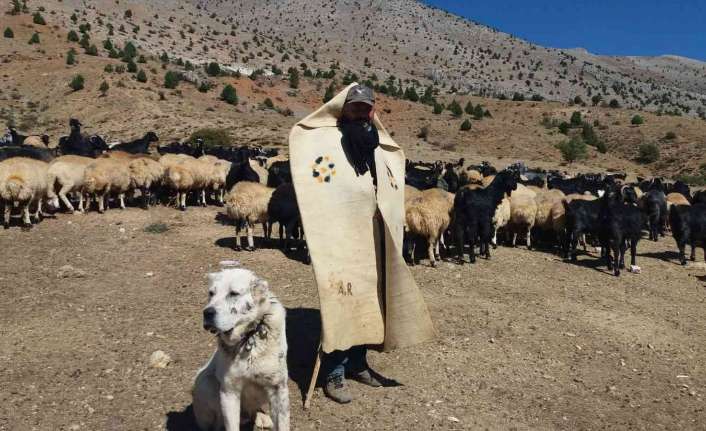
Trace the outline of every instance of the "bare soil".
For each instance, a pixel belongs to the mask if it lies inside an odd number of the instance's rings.
[[[162,207],[150,209],[111,210],[104,214],[58,215],[23,233],[18,227],[0,233],[0,426],[0,430],[192,430],[189,392],[193,376],[215,348],[214,338],[201,328],[201,309],[206,302],[205,275],[224,259],[236,259],[268,280],[287,308],[293,429],[349,430],[426,429],[704,429],[706,327],[703,316],[706,279],[703,263],[678,266],[673,240],[667,237],[654,244],[643,239],[639,246],[641,274],[626,273],[615,278],[590,255],[581,255],[577,264],[566,263],[550,252],[498,247],[491,260],[462,266],[444,262],[435,270],[424,263],[412,269],[429,305],[439,336],[433,343],[384,354],[370,352],[370,361],[375,370],[403,385],[376,389],[350,384],[356,400],[346,407],[332,403],[317,389],[310,411],[302,411],[302,389],[308,380],[318,334],[318,301],[311,268],[267,243],[255,252],[233,252],[233,228],[217,221],[218,208],[191,208],[185,213]],[[149,368],[148,357],[156,350],[163,350],[174,359],[165,369]],[[152,223],[166,223],[168,231],[151,234],[144,229]]]

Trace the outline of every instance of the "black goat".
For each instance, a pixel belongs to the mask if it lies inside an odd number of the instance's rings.
[[[112,147],[110,151],[121,151],[133,154],[147,154],[149,151],[149,147],[150,143],[154,142],[158,142],[159,138],[155,132],[151,131],[147,133],[142,138],[128,142],[118,144]]]
[[[231,162],[231,166],[226,178],[225,189],[227,192],[231,190],[236,183],[243,181],[258,182],[260,181],[259,176],[252,168],[249,163],[249,159],[243,157],[241,159]]]
[[[657,187],[654,187],[647,192],[643,197],[643,209],[648,217],[649,229],[649,239],[653,241],[658,241],[659,236],[664,236],[664,228],[667,218],[667,203],[665,193]]]
[[[563,201],[565,209],[566,231],[565,243],[562,245],[565,251],[565,255],[573,261],[577,260],[577,247],[579,239],[582,235],[591,235],[598,238],[601,208],[598,200],[589,201],[576,199],[569,202]]]
[[[624,262],[624,257],[627,246],[629,243],[631,254],[631,266],[636,266],[637,245],[641,237],[644,220],[642,212],[635,206],[624,203],[622,195],[615,187],[607,190],[605,196],[595,202],[600,202],[601,209],[599,220],[600,231],[599,236],[603,247],[602,251],[607,260],[608,269],[613,271],[615,276],[620,276],[620,269],[625,267]]]
[[[493,235],[492,219],[496,209],[505,195],[517,189],[517,174],[507,171],[502,171],[495,177],[490,185],[486,188],[473,190],[466,188],[461,189],[456,195],[454,202],[454,230],[459,264],[463,262],[464,245],[467,239],[470,247],[470,262],[475,263],[475,239],[480,238],[480,253],[490,259],[490,245]]]
[[[272,188],[276,188],[283,184],[292,183],[291,169],[289,161],[277,161],[271,164],[270,168],[268,170],[268,175],[267,186]]]
[[[420,190],[425,190],[437,187],[438,181],[440,179],[443,168],[443,165],[436,163],[432,164],[417,162],[408,162],[406,166],[405,179],[405,183]]]
[[[669,220],[673,236],[679,249],[680,261],[681,265],[686,265],[685,250],[686,243],[690,243],[691,249],[690,260],[695,261],[696,259],[695,250],[697,242],[701,242],[706,261],[706,204],[699,203],[692,206],[686,205],[673,205],[670,210],[669,216]]]
[[[696,204],[706,204],[706,190],[700,190],[695,193],[693,197],[693,203]]]
[[[160,155],[169,154],[184,154],[192,156],[197,158],[205,154],[202,143],[196,142],[195,144],[187,143],[174,142],[169,144],[157,147],[157,150]]]
[[[95,158],[109,148],[104,140],[99,135],[84,136],[80,133],[82,124],[76,119],[70,119],[69,123],[71,131],[69,136],[64,136],[59,139],[59,150],[62,155],[76,155]]]
[[[25,157],[43,161],[49,162],[53,159],[55,154],[52,150],[44,148],[37,148],[37,147],[21,145],[22,146],[6,146],[0,147],[0,161],[14,157]]]
[[[290,241],[292,238],[299,239],[299,233],[301,225],[301,219],[293,184],[286,183],[279,186],[273,193],[268,206],[268,210],[269,224],[270,228],[275,222],[279,224],[279,229],[280,247],[287,253],[290,249]]]

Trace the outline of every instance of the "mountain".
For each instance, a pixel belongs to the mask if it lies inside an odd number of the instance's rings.
[[[87,126],[118,140],[137,136],[149,128],[159,129],[164,139],[183,139],[198,126],[229,128],[236,143],[285,144],[287,128],[319,104],[329,84],[340,89],[348,77],[368,80],[379,89],[383,118],[412,156],[434,158],[470,157],[508,160],[518,158],[557,165],[561,159],[555,144],[567,138],[555,128],[578,110],[607,145],[607,155],[591,150],[586,168],[625,169],[641,173],[700,174],[706,151],[706,123],[697,116],[706,116],[706,63],[674,56],[650,57],[610,57],[594,55],[581,48],[567,50],[541,47],[499,31],[412,0],[361,1],[285,0],[185,1],[179,0],[32,1],[28,13],[0,16],[0,28],[13,28],[15,39],[0,38],[0,59],[3,63],[0,85],[0,117],[24,123],[25,129],[48,131],[53,138],[66,133],[66,118],[78,115]],[[433,115],[429,106],[381,94],[413,88],[420,95],[428,86],[439,103],[482,104],[493,116],[474,121],[470,132],[459,131],[461,120],[447,113]],[[103,43],[108,39],[118,52],[130,40],[145,59],[136,65],[145,72],[146,82],[137,81],[134,74],[113,71],[124,62],[110,56]],[[639,145],[650,143],[660,145],[661,161],[644,167],[635,163]],[[98,55],[88,55],[79,43],[67,41],[67,32],[83,29]],[[175,70],[197,85],[183,83],[173,90],[163,88],[165,71]],[[226,82],[236,86],[240,101],[235,107],[221,102],[218,96]],[[223,69],[240,75],[208,77],[201,65],[217,61]],[[86,90],[71,92],[65,84],[78,72],[86,76]],[[294,67],[303,75],[298,89],[287,88],[286,73]],[[65,58],[70,47],[78,53],[76,65],[67,65]],[[643,126],[631,126],[631,118],[639,111],[646,121]],[[103,80],[110,84],[108,95],[102,98],[98,89]],[[43,15],[47,25],[33,24],[34,11]],[[42,43],[26,44],[36,30]],[[426,138],[420,138],[423,125],[430,131]],[[267,108],[266,98],[280,111]],[[186,71],[185,61],[198,67]]]

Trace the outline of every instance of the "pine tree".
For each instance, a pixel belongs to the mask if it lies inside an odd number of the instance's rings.
[[[469,100],[464,109],[465,113],[469,115],[473,115],[474,109],[473,105],[472,104]]]
[[[136,73],[137,71],[137,66],[131,59],[127,64],[127,69],[128,73]]]
[[[460,129],[462,131],[466,131],[471,130],[472,125],[470,120],[468,119],[467,119],[461,124]]]
[[[453,116],[458,117],[459,117],[463,114],[463,110],[458,102],[454,99],[448,106],[447,109],[451,112]]]
[[[433,109],[433,113],[437,115],[441,114],[443,112],[444,108],[443,104],[435,103]]]
[[[483,118],[484,112],[482,105],[479,104],[474,107],[473,115],[475,120],[480,120]]]
[[[556,146],[560,151],[565,161],[569,163],[572,163],[578,160],[586,158],[587,154],[587,147],[583,139],[579,136],[575,136],[569,140],[561,143]]]
[[[10,27],[7,27],[4,31],[4,37],[7,38],[14,38],[14,33]]]
[[[571,126],[576,127],[580,126],[582,123],[582,117],[580,112],[579,111],[575,111],[572,115],[570,121]]]

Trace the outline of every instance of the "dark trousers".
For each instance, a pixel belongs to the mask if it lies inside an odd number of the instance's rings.
[[[356,346],[344,351],[337,350],[323,356],[323,365],[327,376],[327,380],[336,377],[343,377],[346,373],[351,374],[355,374],[364,371],[368,368],[366,358],[367,348],[364,346]]]

